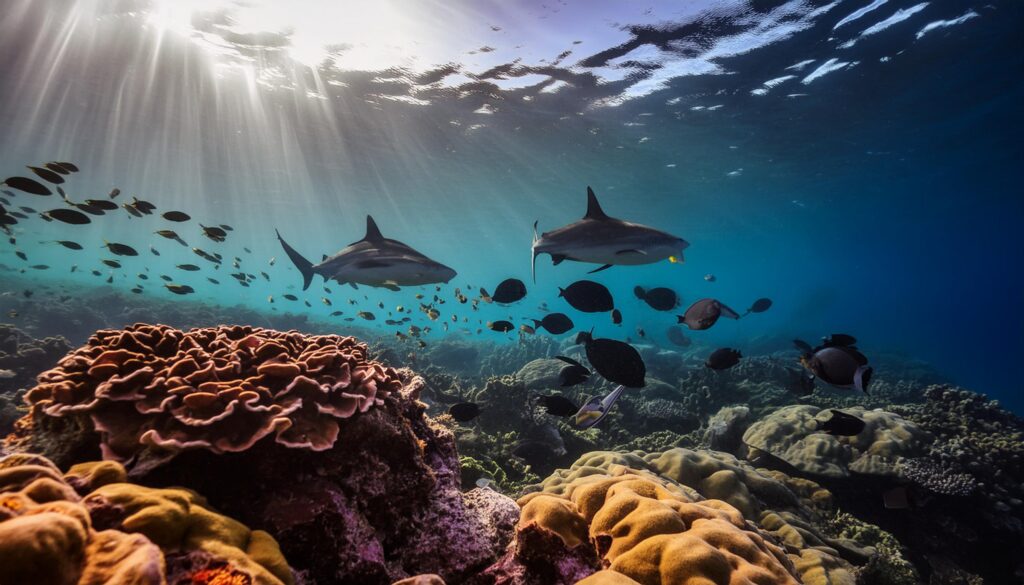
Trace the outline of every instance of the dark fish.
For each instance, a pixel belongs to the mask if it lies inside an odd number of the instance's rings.
[[[676,326],[673,326],[668,329],[666,334],[669,341],[675,345],[682,347],[687,347],[691,345],[692,341],[683,333],[682,329]]]
[[[85,202],[88,206],[106,211],[110,211],[115,210],[118,208],[117,204],[109,200],[87,199],[86,198]]]
[[[83,248],[81,245],[73,241],[61,240],[55,242],[69,249],[74,250],[82,250]]]
[[[121,256],[137,256],[138,252],[130,246],[124,244],[107,242],[103,245],[112,253]]]
[[[173,240],[183,245],[187,245],[174,230],[168,230],[158,230],[154,233],[162,237]]]
[[[467,422],[476,418],[480,413],[481,410],[478,404],[467,402],[463,402],[451,406],[448,410],[448,414],[458,422]]]
[[[103,263],[108,266],[112,268],[121,268],[122,266],[120,262],[116,260],[110,259],[103,259],[102,262]]]
[[[744,316],[750,313],[760,313],[766,311],[771,307],[773,303],[771,299],[767,298],[760,298],[755,301],[747,310],[744,314]]]
[[[19,208],[22,212],[27,213],[38,213],[36,212],[38,211],[31,207],[27,206],[19,206]]]
[[[141,218],[143,216],[142,212],[137,209],[129,203],[124,203],[121,207],[127,211],[132,216]]]
[[[360,311],[356,315],[365,320],[372,321],[376,319],[376,317],[374,313],[367,311]]]
[[[15,211],[10,211],[6,214],[8,215],[19,219],[29,219],[27,218],[29,217],[22,213]]]
[[[218,285],[221,283],[217,280],[211,277],[207,277],[207,280],[213,284]]]
[[[801,356],[801,364],[818,378],[834,386],[842,388],[855,388],[867,394],[869,385],[874,369],[867,365],[868,360],[860,351],[854,348],[845,346],[827,347],[816,348],[813,353],[806,353]]]
[[[229,231],[233,231],[233,228],[230,226],[226,224],[219,224],[219,226],[222,230]]]
[[[536,327],[541,327],[553,335],[559,335],[567,332],[573,328],[574,324],[569,317],[562,313],[550,313],[540,320],[532,319]]]
[[[179,269],[187,271],[198,271],[201,269],[199,266],[192,264],[180,264],[176,266]]]
[[[113,199],[120,195],[121,192],[119,188],[115,188],[110,192],[109,197],[111,199]]]
[[[679,296],[672,290],[665,287],[658,287],[650,289],[645,289],[637,285],[634,289],[634,293],[638,299],[643,300],[647,305],[656,310],[661,311],[669,311],[675,309],[679,303]]]
[[[526,285],[520,280],[512,278],[503,281],[496,287],[494,294],[490,296],[493,301],[502,304],[508,304],[516,302],[524,298],[527,294]]]
[[[557,452],[553,446],[543,441],[522,441],[513,449],[512,454],[517,457],[523,460],[528,464],[535,467],[548,463],[557,456]]]
[[[142,294],[143,290],[141,286],[137,286],[129,290],[133,293],[136,294]]]
[[[569,399],[559,395],[549,395],[551,396],[538,395],[538,403],[543,406],[547,414],[560,417],[566,417],[573,416],[580,408]]]
[[[577,361],[565,356],[555,356],[555,358],[568,364],[559,370],[559,387],[570,387],[587,381],[591,375],[590,371]]]
[[[170,284],[166,284],[165,287],[171,292],[175,294],[181,295],[193,293],[194,289],[188,285]]]
[[[612,320],[613,324],[618,325],[622,324],[622,314],[618,309],[614,309],[611,313]]]
[[[19,250],[15,252],[16,256],[25,261],[27,261],[27,257],[25,253]]]
[[[31,266],[31,268],[38,270],[44,270],[49,269],[49,266],[44,264],[39,264]]]
[[[173,280],[170,276],[164,275],[160,275],[160,278],[166,282],[170,282]]]
[[[78,211],[70,209],[54,209],[42,213],[41,216],[48,221],[55,220],[68,224],[77,225],[89,224],[91,221],[88,216]]]
[[[54,163],[62,167],[70,172],[79,172],[79,168],[75,165],[71,163],[67,162],[56,162]]]
[[[150,250],[152,254],[156,256],[160,256],[160,254],[158,250],[153,246],[150,246]]]
[[[854,436],[858,435],[864,430],[866,423],[862,419],[838,410],[830,409],[832,417],[821,424],[819,428],[826,433],[833,436]]]
[[[147,275],[143,273],[138,273],[136,277],[142,280],[147,280],[149,279],[148,275]]]
[[[56,163],[51,162],[49,163],[45,163],[43,166],[51,171],[64,175],[69,174],[69,170],[63,167]]]
[[[163,218],[169,221],[178,222],[184,222],[189,220],[192,218],[184,212],[176,211],[169,211],[162,214]]]
[[[515,329],[515,326],[510,322],[506,320],[500,320],[496,321],[487,323],[487,327],[493,331],[505,333]]]
[[[606,287],[596,282],[587,280],[581,280],[569,285],[566,289],[559,288],[559,297],[563,298],[574,308],[582,312],[605,312],[613,310],[614,302],[611,294]]]
[[[49,169],[31,166],[26,167],[45,181],[54,184],[62,184],[65,180],[61,175]]]
[[[735,311],[716,300],[709,298],[697,300],[686,311],[684,315],[677,317],[678,323],[685,324],[692,330],[705,330],[714,325],[721,316],[736,319],[740,317]]]
[[[208,253],[201,249],[197,248],[192,248],[192,250],[195,254],[208,261],[215,264],[221,264],[222,261],[218,258]]]
[[[714,351],[707,359],[705,363],[706,367],[716,370],[724,370],[736,365],[742,356],[739,351],[731,348],[721,348]]]
[[[138,199],[137,197],[133,197],[132,206],[144,214],[149,215],[156,210],[156,206],[148,201]]]
[[[226,237],[227,233],[222,229],[218,227],[213,227],[203,226],[201,223],[200,226],[205,236],[206,236],[212,240],[219,242],[223,242]]]
[[[24,177],[8,177],[3,183],[12,188],[32,194],[43,196],[51,195],[52,193],[49,188],[33,179]]]
[[[101,272],[97,270],[92,270],[91,273],[92,275],[97,276],[101,276]]]
[[[584,345],[588,360],[594,368],[601,376],[610,381],[631,388],[640,388],[645,386],[646,366],[638,351],[629,344],[615,340],[604,338],[593,338],[589,332],[582,332],[577,336],[576,343]]]
[[[285,294],[281,296],[286,299],[292,301],[297,301],[298,299],[295,295],[288,293],[290,294]]]
[[[114,278],[113,274],[111,274],[106,281],[109,284],[113,283],[114,279]]]

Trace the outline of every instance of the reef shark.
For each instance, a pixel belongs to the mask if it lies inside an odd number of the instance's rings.
[[[590,273],[601,271],[615,265],[638,265],[654,263],[666,259],[672,262],[682,262],[682,252],[689,244],[684,240],[668,233],[644,225],[613,218],[604,213],[592,189],[587,187],[588,205],[586,215],[580,220],[552,231],[537,235],[537,222],[534,223],[534,236],[532,248],[533,277],[535,282],[536,257],[544,252],[551,256],[553,265],[557,265],[566,260],[602,264]]]
[[[359,284],[396,290],[401,286],[412,286],[448,282],[457,275],[451,268],[433,260],[400,241],[384,238],[372,217],[367,215],[366,237],[349,245],[330,257],[325,256],[321,263],[314,265],[283,240],[279,232],[275,231],[280,242],[288,256],[303,276],[303,290],[308,289],[314,275],[319,274],[327,280],[334,280],[342,284],[348,283],[355,288]]]

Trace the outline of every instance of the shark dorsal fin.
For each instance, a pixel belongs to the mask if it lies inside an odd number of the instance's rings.
[[[584,219],[600,220],[609,219],[609,216],[606,215],[601,208],[599,203],[592,189],[588,185],[587,190],[588,204],[586,213]]]
[[[366,233],[363,241],[380,241],[384,239],[372,216],[368,215],[367,218]]]

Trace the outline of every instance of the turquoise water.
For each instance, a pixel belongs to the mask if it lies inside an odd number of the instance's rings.
[[[1024,217],[1018,170],[1023,162],[1021,8],[1014,2],[697,3],[680,10],[670,2],[625,8],[614,3],[393,5],[330,19],[326,3],[303,2],[284,12],[264,3],[194,13],[188,3],[29,2],[12,0],[0,20],[0,125],[0,175],[26,175],[24,165],[64,159],[81,168],[65,185],[71,199],[103,198],[116,186],[124,203],[134,195],[158,205],[155,215],[136,219],[119,209],[80,227],[27,219],[15,226],[16,245],[0,245],[0,263],[14,271],[38,263],[51,268],[25,272],[41,284],[58,280],[76,287],[143,285],[143,298],[179,299],[161,287],[160,273],[197,290],[190,298],[212,303],[309,314],[346,326],[358,310],[375,311],[381,336],[394,334],[382,321],[397,304],[412,308],[413,324],[434,326],[429,339],[462,335],[512,344],[518,336],[478,330],[489,320],[539,318],[541,302],[601,336],[638,341],[638,327],[657,343],[687,303],[712,296],[741,312],[759,296],[774,299],[770,311],[688,336],[755,354],[785,349],[793,337],[813,338],[839,331],[856,334],[864,352],[896,352],[926,362],[951,380],[1024,411],[1015,364],[1024,347],[1024,250],[1017,233]],[[590,318],[571,310],[556,293],[595,266],[538,259],[537,284],[530,280],[529,251],[534,220],[546,231],[581,218],[589,184],[609,215],[667,230],[689,241],[685,263],[612,268],[591,277],[609,286],[625,319],[617,328],[604,313]],[[298,251],[315,260],[363,237],[365,216],[372,213],[383,232],[458,270],[451,284],[396,291],[315,282],[308,292],[273,236],[275,227]],[[458,305],[453,288],[492,288],[509,276],[526,281],[530,295],[512,307]],[[631,295],[637,285],[673,287],[685,303],[674,313],[656,313]],[[133,245],[141,253],[116,270],[101,266],[103,240]],[[180,245],[152,233],[173,228],[190,244],[225,257],[219,270]],[[9,202],[41,211],[63,206],[57,198],[19,194]],[[436,323],[418,311],[417,292],[447,300]],[[233,226],[225,243],[202,237],[197,223]],[[255,280],[245,289],[229,276],[235,255]],[[178,225],[158,218],[164,210],[185,210],[194,220]],[[74,252],[44,241],[77,240],[86,250]],[[198,273],[177,270],[181,262],[203,267]]]

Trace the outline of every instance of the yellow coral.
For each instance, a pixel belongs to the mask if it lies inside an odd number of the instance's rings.
[[[123,483],[104,485],[86,497],[86,502],[108,503],[121,509],[125,515],[122,524],[124,531],[142,533],[163,549],[204,550],[230,561],[254,576],[256,585],[276,585],[293,583],[291,573],[274,539],[262,531],[251,531],[244,525],[230,518],[215,513],[205,508],[206,501],[193,491],[181,488],[159,489]]]
[[[737,585],[753,583],[768,585],[797,585],[789,563],[781,549],[767,542],[757,533],[748,529],[741,512],[719,500],[694,501],[677,489],[670,489],[671,483],[634,473],[624,472],[614,476],[584,476],[560,486],[563,495],[529,494],[520,500],[525,516],[529,511],[529,521],[561,535],[571,525],[575,538],[579,537],[579,519],[589,523],[589,541],[609,568],[643,585],[701,585],[706,584]],[[602,576],[591,581],[614,583],[614,577]],[[559,507],[558,499],[566,503]]]
[[[207,567],[206,581],[194,581],[208,585],[292,585],[292,574],[275,540],[263,531],[251,531],[239,522],[206,509],[203,498],[186,489],[157,489],[117,482],[125,477],[123,466],[104,462],[76,465],[64,478],[53,464],[42,457],[19,455],[0,459],[0,585],[25,585],[31,583],[62,585],[166,585],[163,549],[175,553],[203,550],[224,563],[222,567]],[[122,520],[117,530],[95,531],[89,510],[115,511]],[[82,500],[68,482],[83,490],[102,485]]]

